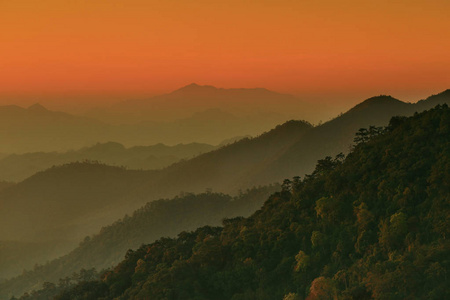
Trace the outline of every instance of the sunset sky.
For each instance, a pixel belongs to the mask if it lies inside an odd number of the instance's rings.
[[[405,1],[351,1],[229,0],[225,1],[79,0],[0,0],[0,103],[26,102],[36,98],[98,100],[148,96],[167,92],[192,82],[229,88],[236,87],[265,87],[272,90],[299,95],[336,95],[354,97],[388,94],[412,100],[450,88],[450,0]]]

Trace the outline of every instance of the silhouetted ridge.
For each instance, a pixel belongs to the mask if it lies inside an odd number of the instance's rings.
[[[99,151],[102,152],[121,151],[125,151],[126,149],[122,144],[115,142],[109,142],[105,143],[98,143],[95,145],[89,148],[85,148],[90,152],[95,152]]]
[[[38,103],[36,103],[28,107],[29,112],[30,111],[39,112],[48,111],[45,107]]]
[[[400,105],[407,104],[389,95],[379,95],[381,96],[377,96],[369,98],[361,103],[353,107],[350,111],[351,111],[368,108],[368,107],[375,106],[396,105]]]
[[[195,83],[193,83],[178,89],[171,93],[185,93],[194,94],[198,93],[209,92],[218,90],[216,87],[208,85],[199,85]]]
[[[424,106],[424,108],[432,107],[439,104],[450,103],[450,89],[448,89],[444,91],[435,95],[433,95],[429,97],[424,100],[417,101],[417,105],[422,106]]]

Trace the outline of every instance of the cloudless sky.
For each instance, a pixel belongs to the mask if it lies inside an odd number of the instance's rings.
[[[221,87],[264,87],[281,92],[307,96],[320,95],[338,95],[344,97],[390,93],[396,96],[409,96],[413,99],[450,88],[450,0],[407,1],[383,0],[372,1],[268,0],[185,1],[161,0],[0,0],[0,102],[4,103],[37,97],[100,100],[118,98],[139,97],[167,92],[193,82]]]

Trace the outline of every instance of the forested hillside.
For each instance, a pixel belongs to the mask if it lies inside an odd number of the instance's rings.
[[[201,193],[208,189],[217,192],[236,194],[239,189],[244,189],[261,184],[279,182],[284,178],[304,174],[313,170],[315,160],[328,155],[335,155],[340,152],[347,152],[352,142],[352,136],[359,128],[372,125],[385,125],[393,114],[411,114],[432,104],[449,101],[450,95],[447,91],[414,104],[408,104],[387,96],[371,98],[331,121],[315,127],[303,121],[291,121],[257,137],[242,140],[159,171],[132,171],[89,162],[69,164],[41,172],[16,185],[3,184],[4,188],[0,192],[0,203],[4,209],[0,210],[0,241],[5,245],[20,246],[44,238],[46,243],[51,242],[56,246],[45,256],[27,256],[20,265],[12,266],[16,273],[24,266],[54,258],[57,243],[62,255],[68,247],[61,247],[61,239],[70,239],[65,244],[72,247],[81,238],[118,219],[125,213],[130,213],[145,203],[163,197],[172,197],[182,192]],[[104,146],[113,152],[117,147],[110,144],[99,144],[100,148]],[[95,153],[101,150],[95,147],[86,151]],[[2,266],[3,275],[12,273]],[[132,148],[139,152],[142,148]],[[32,251],[35,254],[46,252]],[[7,246],[4,250],[13,248]]]
[[[392,118],[387,129],[373,128],[359,131],[356,137],[357,145],[345,159],[340,155],[335,158],[327,157],[319,160],[313,173],[302,179],[296,177],[284,182],[282,191],[271,196],[260,210],[248,218],[235,218],[224,220],[223,227],[202,227],[193,232],[181,232],[176,239],[164,238],[133,251],[128,251],[124,260],[112,270],[104,272],[98,281],[83,281],[70,288],[54,285],[48,286],[32,298],[62,290],[56,299],[149,299],[240,299],[359,299],[449,299],[450,242],[445,238],[449,235],[450,191],[450,110],[446,104],[409,118],[399,117]]]
[[[285,177],[308,174],[314,170],[315,162],[325,156],[334,155],[341,152],[346,153],[350,150],[354,133],[360,128],[372,126],[386,126],[392,116],[409,116],[416,112],[420,112],[426,109],[429,109],[439,104],[450,104],[450,89],[439,94],[431,96],[426,99],[413,104],[403,102],[390,96],[379,96],[370,98],[357,105],[345,113],[324,124],[315,127],[296,141],[293,145],[275,160],[270,161],[256,173],[252,174],[252,183],[258,182],[260,184],[267,182],[272,182],[274,178]]]
[[[109,226],[102,228],[100,232],[95,235],[85,237],[77,248],[65,256],[42,265],[35,265],[32,270],[24,271],[21,275],[7,281],[0,283],[0,299],[7,299],[12,295],[20,295],[26,291],[37,289],[45,282],[52,282],[57,283],[60,278],[72,278],[73,273],[83,269],[88,270],[94,268],[98,270],[111,267],[121,261],[125,252],[129,249],[134,249],[145,243],[151,242],[161,237],[175,237],[181,230],[192,230],[205,225],[219,225],[224,217],[248,216],[262,206],[264,199],[274,192],[280,189],[278,185],[250,189],[234,197],[228,195],[209,192],[195,195],[191,194],[181,195],[170,200],[166,199],[150,202],[136,211],[130,216],[126,216]],[[9,261],[15,266],[30,255],[26,250],[14,253],[9,252]],[[36,251],[41,249],[32,244],[30,246]],[[1,265],[8,266],[7,260]],[[37,256],[33,252],[31,256]]]

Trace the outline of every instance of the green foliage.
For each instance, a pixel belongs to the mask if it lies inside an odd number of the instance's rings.
[[[181,230],[191,230],[206,225],[220,225],[221,219],[239,216],[248,216],[262,206],[263,202],[266,197],[279,189],[279,185],[273,185],[249,189],[234,197],[225,194],[213,193],[192,194],[186,193],[171,199],[163,199],[151,202],[137,210],[130,216],[126,216],[109,226],[103,227],[97,235],[88,236],[83,239],[79,246],[68,254],[43,265],[36,266],[34,270],[24,271],[22,275],[0,283],[0,298],[5,298],[9,295],[13,294],[17,295],[37,287],[46,281],[55,282],[60,278],[79,276],[84,281],[93,280],[92,276],[85,269],[94,267],[99,270],[108,268],[120,262],[123,258],[123,254],[130,248],[136,249],[144,242],[151,242],[162,236],[176,237]],[[133,281],[138,281],[147,269],[144,260],[140,259],[135,265]],[[66,279],[59,283],[62,287],[71,285]],[[116,288],[125,283],[116,283]],[[26,252],[20,254],[26,257]],[[197,251],[203,251],[202,247]],[[126,255],[131,255],[133,251]]]
[[[330,157],[321,162],[315,172],[303,180],[295,179],[281,191],[270,196],[262,208],[248,218],[225,219],[222,227],[202,227],[192,232],[183,232],[175,239],[164,238],[129,252],[124,260],[113,269],[103,273],[100,280],[91,282],[91,292],[101,299],[310,299],[449,299],[450,243],[448,239],[449,193],[448,189],[450,138],[449,126],[444,126],[442,120],[449,120],[450,110],[447,106],[439,106],[434,109],[405,119],[356,146],[343,162],[335,162]],[[61,299],[90,299],[76,292],[83,289],[83,283],[60,294]]]

